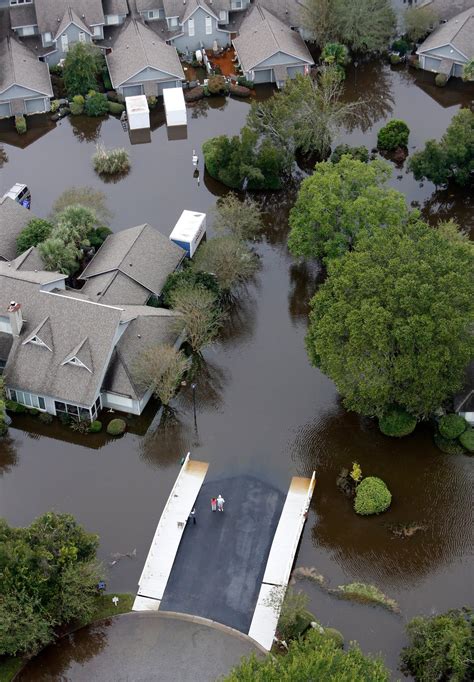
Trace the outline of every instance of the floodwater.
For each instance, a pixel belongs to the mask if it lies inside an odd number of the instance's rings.
[[[208,480],[241,475],[256,476],[286,492],[291,476],[309,474],[315,468],[318,482],[296,564],[316,567],[333,587],[351,581],[371,582],[400,603],[400,616],[378,608],[340,601],[308,582],[300,584],[311,597],[310,607],[321,623],[341,629],[347,640],[358,640],[364,651],[381,652],[396,676],[399,651],[404,644],[404,623],[416,614],[429,614],[473,602],[472,458],[444,455],[433,446],[430,425],[419,426],[413,435],[400,441],[382,437],[374,423],[345,410],[331,381],[308,363],[304,347],[308,301],[322,277],[317,265],[294,263],[286,248],[288,210],[294,198],[294,188],[285,193],[261,196],[266,212],[266,232],[257,247],[261,260],[260,272],[241,298],[219,342],[205,353],[206,366],[197,380],[195,425],[190,391],[184,388],[176,400],[177,422],[165,428],[147,427],[154,408],[120,440],[78,435],[61,426],[38,428],[38,423],[28,418],[18,419],[0,450],[0,513],[12,524],[23,525],[50,508],[73,513],[82,524],[101,535],[100,557],[107,565],[112,553],[138,551],[135,559],[124,558],[108,570],[109,589],[134,592],[162,508],[177,474],[181,457],[190,449],[194,457],[210,462]],[[104,191],[115,215],[111,224],[116,231],[146,221],[168,235],[184,208],[209,212],[223,188],[201,173],[200,185],[193,176],[192,155],[210,135],[237,133],[245,120],[248,102],[216,99],[200,103],[189,112],[187,139],[169,140],[161,112],[154,113],[150,144],[131,145],[118,120],[67,119],[43,135],[40,126],[32,132],[33,142],[22,149],[12,145],[19,139],[6,133],[1,136],[8,159],[0,172],[1,193],[18,180],[31,186],[34,212],[46,217],[57,195],[72,185],[90,185]],[[358,127],[341,135],[341,141],[375,147],[377,131],[390,116],[404,119],[411,129],[410,152],[431,137],[440,137],[458,109],[474,99],[474,88],[454,83],[443,89],[434,88],[431,75],[366,63],[348,71],[346,97],[369,99]],[[431,221],[452,216],[469,231],[474,229],[473,197],[467,190],[437,190],[429,183],[418,184],[404,168],[394,168],[392,183]],[[334,483],[340,470],[356,459],[365,473],[382,477],[394,494],[390,511],[378,518],[358,518]],[[115,184],[102,182],[91,169],[91,157],[98,142],[128,148],[133,166],[128,176]],[[424,527],[411,538],[394,537],[390,525],[413,522]]]

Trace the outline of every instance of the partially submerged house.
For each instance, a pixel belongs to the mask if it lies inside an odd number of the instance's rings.
[[[89,279],[82,291],[66,289],[65,276],[59,273],[25,269],[38,263],[35,250],[31,249],[10,262],[0,262],[0,367],[3,371],[8,398],[24,405],[58,416],[65,415],[81,420],[93,420],[102,406],[140,415],[152,394],[134,378],[134,365],[139,355],[150,347],[158,344],[181,345],[182,329],[176,312],[143,305],[152,293],[160,292],[165,279],[181,261],[185,252],[162,236],[146,224],[109,237],[93,260]],[[99,280],[105,284],[104,294],[93,291]],[[133,271],[133,275],[123,272],[128,268]],[[111,279],[104,282],[103,275]]]
[[[452,76],[462,77],[464,67],[470,60],[474,59],[474,7],[459,13],[445,23],[440,25],[422,44],[417,51],[421,68],[438,74],[443,74],[448,78]]]
[[[130,20],[119,32],[113,44],[112,50],[106,55],[106,59],[112,84],[115,90],[124,97],[137,95],[158,96],[162,95],[163,89],[173,87],[181,87],[185,77],[181,63],[175,47],[167,44],[155,33],[139,21]]]
[[[39,61],[37,57],[32,51],[13,36],[6,36],[0,43],[0,118],[26,114],[44,113],[50,110],[50,99],[53,95],[50,75],[47,65]]]
[[[233,39],[233,43],[238,59],[245,77],[255,83],[275,83],[278,87],[282,87],[287,79],[293,77],[297,74],[307,74],[314,62],[308,49],[300,34],[284,23],[258,2],[250,10],[242,23],[239,36]]]

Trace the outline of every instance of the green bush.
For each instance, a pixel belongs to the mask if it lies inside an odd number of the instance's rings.
[[[369,153],[368,149],[364,146],[353,147],[347,144],[342,144],[337,146],[334,150],[331,155],[330,160],[333,164],[338,163],[341,159],[343,155],[346,155],[352,158],[352,159],[367,163],[369,159]]]
[[[88,233],[87,238],[91,247],[95,248],[96,250],[100,247],[107,237],[112,234],[112,230],[104,225],[100,227],[94,228]]]
[[[25,134],[27,131],[27,124],[25,116],[21,115],[15,117],[15,125],[17,133],[21,135]]]
[[[16,242],[18,255],[22,254],[28,249],[37,245],[49,238],[53,229],[53,225],[49,221],[39,218],[32,218],[18,235]]]
[[[457,438],[455,439],[447,439],[442,436],[439,432],[435,432],[433,439],[435,444],[438,449],[447,454],[454,455],[460,455],[465,453],[464,449]]]
[[[228,87],[224,77],[221,75],[214,75],[209,77],[207,87],[208,90],[211,95],[226,94]]]
[[[28,408],[28,414],[31,416],[38,416],[40,413],[40,411],[36,408]]]
[[[465,608],[434,616],[413,618],[406,627],[409,643],[402,651],[401,656],[404,672],[410,673],[417,682],[431,682],[438,680],[456,682],[467,682],[474,679],[474,638],[473,634],[474,612],[470,609]]]
[[[438,425],[439,431],[442,437],[449,440],[458,438],[468,427],[466,420],[461,415],[453,414],[447,414],[440,418]]]
[[[174,291],[185,286],[202,286],[213,293],[217,298],[220,294],[220,288],[215,276],[211,273],[195,271],[194,269],[188,267],[170,274],[168,277],[162,290],[162,295],[163,303],[167,306],[171,306],[171,301]]]
[[[39,421],[45,424],[50,424],[53,420],[53,416],[50,414],[46,412],[41,412],[38,417]]]
[[[60,76],[62,76],[63,72],[63,67],[58,64],[54,65],[50,65],[49,68],[50,74]]]
[[[400,63],[401,62],[401,58],[399,54],[398,54],[395,53],[390,55],[390,62],[392,65],[396,65]]]
[[[324,629],[324,635],[333,641],[336,648],[339,649],[344,649],[344,637],[340,631],[334,628],[328,627]]]
[[[156,96],[148,96],[147,99],[149,109],[154,109],[157,105],[157,103],[158,101]]]
[[[401,38],[400,38],[396,40],[395,40],[392,45],[392,50],[399,53],[401,55],[405,55],[410,49],[410,45],[405,39]]]
[[[108,101],[108,109],[109,113],[114,115],[118,115],[122,114],[125,110],[125,106],[123,104],[116,102]]]
[[[105,66],[102,71],[102,78],[105,90],[112,90],[113,88],[109,73],[107,66]]]
[[[89,116],[93,117],[97,117],[105,115],[109,110],[109,103],[105,95],[91,90],[86,97],[85,102],[85,113]]]
[[[126,150],[121,148],[107,150],[103,145],[97,145],[97,150],[92,159],[95,170],[98,174],[109,175],[115,175],[125,173],[130,169],[130,163],[129,156]]]
[[[79,115],[83,114],[84,110],[85,100],[82,95],[75,95],[70,103],[70,110],[72,115]]]
[[[396,149],[399,147],[406,147],[408,143],[409,133],[409,129],[407,125],[403,120],[393,119],[378,131],[377,144],[378,148],[385,151],[391,151]]]
[[[248,80],[243,76],[239,76],[237,79],[237,84],[240,86],[246,87],[250,89],[252,89],[254,86],[253,82]]]
[[[110,435],[117,436],[121,435],[125,432],[126,428],[126,423],[123,419],[115,418],[108,423],[107,429],[107,433]]]
[[[385,435],[395,437],[402,437],[411,434],[416,427],[417,419],[399,406],[392,406],[379,420],[379,427],[381,432]]]
[[[459,441],[461,444],[468,452],[473,453],[474,451],[474,428],[471,427],[466,429],[459,437]]]
[[[354,504],[355,512],[361,515],[365,515],[378,514],[388,509],[391,503],[392,496],[385,483],[380,478],[374,477],[367,477],[357,486]]]
[[[398,613],[400,610],[396,601],[386,595],[374,585],[358,582],[338,586],[338,588],[330,591],[332,593],[342,598],[369,604],[379,605]]]
[[[448,80],[448,76],[442,73],[438,73],[435,78],[435,82],[436,86],[440,87],[444,87],[447,84]]]
[[[26,413],[27,411],[27,407],[17,402],[10,400],[6,400],[5,405],[7,410],[16,413]]]
[[[101,431],[102,429],[102,422],[98,420],[93,420],[95,421],[92,421],[89,427],[89,432],[92,433],[97,433]]]
[[[56,99],[51,102],[51,104],[50,109],[51,113],[56,113],[58,110],[60,106],[60,101],[57,99]]]

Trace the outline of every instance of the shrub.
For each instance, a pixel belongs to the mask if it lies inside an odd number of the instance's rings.
[[[468,425],[465,419],[461,415],[453,414],[447,414],[440,418],[438,425],[439,431],[442,437],[449,440],[458,438],[467,428]]]
[[[328,627],[324,628],[324,632],[325,636],[332,640],[334,644],[337,649],[344,649],[344,637],[340,631],[334,628]]]
[[[403,120],[393,119],[378,131],[377,144],[378,148],[385,151],[391,151],[396,149],[399,147],[406,147],[408,143],[409,133],[409,129],[407,125]]]
[[[70,110],[72,115],[79,115],[83,114],[84,110],[85,98],[81,95],[75,95],[70,103]]]
[[[125,432],[126,428],[126,423],[123,419],[115,418],[110,421],[107,427],[107,433],[110,435],[117,436],[121,435]]]
[[[350,61],[348,48],[344,44],[338,43],[332,42],[334,43],[327,43],[324,47],[321,54],[321,60],[327,64],[334,64],[343,67]]]
[[[21,404],[17,402],[10,400],[6,400],[5,405],[6,409],[9,411],[16,413],[25,413],[27,412],[27,408]]]
[[[46,424],[50,424],[53,420],[53,416],[50,414],[46,412],[41,412],[38,417],[38,420],[42,423]]]
[[[435,432],[433,439],[435,444],[438,449],[447,454],[454,455],[460,455],[465,453],[464,449],[460,443],[459,439],[447,439],[443,437],[439,432]]]
[[[438,73],[435,78],[435,82],[436,86],[440,87],[444,87],[447,84],[448,80],[448,76],[442,73]]]
[[[401,58],[399,54],[398,54],[395,53],[390,55],[390,62],[392,65],[396,65],[400,63],[401,62]]]
[[[51,234],[53,226],[49,221],[39,218],[34,218],[29,221],[24,229],[19,234],[16,241],[18,254],[24,253],[28,248],[36,246],[47,239]]]
[[[91,247],[98,249],[109,235],[112,234],[112,230],[105,226],[101,226],[91,230],[87,235],[87,239]]]
[[[15,117],[15,125],[17,133],[21,135],[26,133],[27,131],[27,124],[25,116],[21,115]]]
[[[51,113],[56,113],[60,107],[60,101],[57,99],[56,99],[51,102],[51,104],[50,109]]]
[[[401,55],[405,55],[410,49],[410,45],[405,39],[401,38],[400,38],[396,40],[395,40],[392,45],[392,50],[399,53]]]
[[[225,94],[227,91],[227,84],[224,77],[221,75],[214,75],[209,77],[207,87],[208,90],[211,95]]]
[[[162,290],[162,297],[164,305],[171,306],[171,301],[175,290],[180,289],[185,286],[197,286],[204,287],[217,297],[220,295],[220,289],[215,275],[210,273],[197,271],[188,267],[184,269],[170,274],[168,277]]]
[[[431,682],[435,680],[449,680],[453,682],[466,682],[474,678],[474,646],[473,627],[474,611],[465,608],[458,610],[451,610],[446,613],[427,617],[415,617],[408,624],[406,628],[410,644],[402,650],[401,657],[404,670],[412,675],[417,682]]]
[[[69,98],[79,94],[84,95],[90,91],[95,89],[97,85],[97,78],[102,67],[103,61],[99,48],[90,44],[78,42],[71,46],[66,56],[63,70],[64,76],[64,82]]]
[[[355,512],[361,515],[368,515],[380,513],[388,509],[391,503],[392,496],[385,483],[380,479],[376,477],[367,477],[357,486],[354,504]]]
[[[474,428],[471,427],[467,429],[459,436],[459,440],[461,444],[468,452],[473,453],[474,451]]]
[[[40,413],[40,411],[36,408],[28,408],[28,414],[31,416],[38,416]]]
[[[102,116],[109,112],[109,103],[105,95],[91,90],[86,97],[85,102],[85,112],[88,116],[95,117]]]
[[[338,163],[343,155],[346,155],[350,157],[355,160],[358,160],[362,162],[367,163],[369,159],[369,153],[368,149],[364,146],[352,147],[347,144],[341,144],[336,147],[331,155],[330,160],[333,164]]]
[[[255,86],[254,85],[252,81],[250,81],[243,76],[239,76],[237,80],[238,85],[241,86],[251,89]]]
[[[394,599],[390,598],[373,585],[357,582],[339,586],[331,592],[341,597],[363,603],[376,604],[382,606],[394,612],[399,612],[399,607],[397,603]]]
[[[98,174],[111,175],[126,173],[130,168],[130,163],[129,156],[126,150],[122,148],[111,149],[107,149],[102,145],[97,145],[96,152],[92,157],[94,168]]]
[[[381,432],[385,435],[395,437],[402,437],[411,434],[416,427],[417,419],[399,406],[392,406],[379,420],[379,427]]]
[[[104,66],[102,70],[102,78],[105,90],[112,90],[113,88],[109,73],[107,66]]]
[[[109,113],[115,115],[119,115],[125,111],[125,107],[123,104],[116,102],[109,101],[108,104],[108,109]]]
[[[147,99],[148,105],[150,109],[154,109],[157,105],[157,101],[158,101],[156,96],[148,96]]]
[[[102,429],[102,422],[98,420],[93,420],[90,425],[88,429],[90,433],[97,433],[101,431]]]

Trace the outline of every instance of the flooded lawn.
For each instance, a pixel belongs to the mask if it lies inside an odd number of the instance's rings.
[[[11,524],[28,525],[34,517],[52,508],[69,512],[101,536],[100,557],[107,565],[111,553],[137,551],[136,559],[123,558],[109,569],[109,589],[134,592],[158,519],[178,471],[181,457],[190,449],[195,457],[210,462],[213,477],[256,476],[285,492],[292,474],[308,475],[315,468],[318,482],[296,565],[313,566],[334,586],[353,581],[372,582],[400,604],[401,615],[336,599],[307,581],[301,585],[311,596],[311,608],[321,623],[341,629],[347,640],[357,639],[365,651],[381,651],[395,672],[405,623],[412,615],[460,607],[473,599],[472,458],[444,455],[433,446],[430,425],[420,426],[413,435],[400,441],[383,437],[373,423],[344,410],[332,382],[308,363],[304,347],[308,299],[315,290],[319,268],[293,262],[286,248],[288,210],[294,199],[294,189],[283,194],[262,196],[266,211],[265,236],[257,247],[262,263],[261,271],[241,299],[219,343],[205,354],[207,365],[196,388],[197,418],[195,426],[190,391],[184,389],[177,398],[178,421],[164,429],[137,427],[117,441],[76,435],[60,425],[39,430],[31,420],[21,428],[12,428],[0,451],[0,512]],[[44,135],[33,129],[30,144],[21,150],[18,136],[0,134],[8,160],[1,170],[0,193],[19,180],[31,187],[34,213],[46,217],[57,195],[72,185],[90,185],[104,191],[115,214],[112,225],[115,231],[146,221],[169,235],[183,208],[208,212],[224,189],[203,173],[202,157],[200,184],[193,176],[192,154],[209,136],[237,133],[245,120],[249,103],[230,99],[208,99],[188,111],[187,139],[169,140],[162,111],[154,111],[150,144],[131,145],[118,120],[66,119]],[[347,98],[374,96],[360,127],[346,133],[341,140],[374,147],[378,128],[391,116],[404,119],[411,129],[410,152],[443,133],[457,109],[474,99],[474,88],[452,84],[442,90],[432,86],[432,76],[375,65],[359,65],[347,74]],[[455,189],[437,191],[428,181],[420,185],[402,168],[394,168],[392,183],[431,221],[452,217],[474,234],[473,196]],[[383,477],[393,494],[391,511],[378,518],[358,518],[334,483],[340,470],[357,459],[364,473]],[[104,184],[94,173],[90,161],[98,140],[109,146],[125,146],[131,154],[132,171],[116,184]],[[408,539],[395,536],[393,525],[415,523],[425,528]]]

